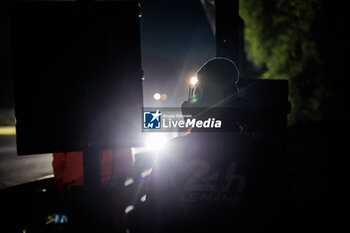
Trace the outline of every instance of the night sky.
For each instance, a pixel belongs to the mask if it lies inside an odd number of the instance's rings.
[[[141,3],[142,10],[141,27],[141,34],[143,67],[146,79],[144,83],[144,102],[146,106],[151,106],[156,103],[152,100],[153,93],[158,92],[165,93],[170,97],[166,103],[169,106],[178,106],[187,98],[188,84],[188,80],[201,65],[204,62],[215,55],[215,45],[214,36],[211,30],[204,11],[199,0],[164,1],[160,0],[155,1],[143,0]]]

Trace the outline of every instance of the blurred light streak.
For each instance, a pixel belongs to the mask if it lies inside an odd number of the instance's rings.
[[[152,173],[152,168],[145,170],[141,173],[141,177],[144,178],[148,176]]]
[[[126,214],[133,210],[134,208],[134,206],[132,205],[130,205],[125,208],[125,212]]]
[[[130,177],[126,179],[124,183],[124,186],[128,186],[134,183],[134,179],[131,177]]]
[[[15,126],[1,126],[0,129],[0,135],[16,135],[16,130]]]

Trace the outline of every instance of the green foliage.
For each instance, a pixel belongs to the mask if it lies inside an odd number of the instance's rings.
[[[322,10],[322,4],[321,0],[245,0],[240,2],[240,14],[245,24],[245,40],[247,57],[255,64],[257,68],[264,72],[261,78],[272,79],[288,79],[290,87],[290,100],[292,103],[292,112],[289,117],[289,123],[294,124],[298,122],[305,123],[310,122],[316,122],[322,120],[329,108],[328,101],[331,91],[327,75],[324,71],[318,36],[321,25],[317,22]]]

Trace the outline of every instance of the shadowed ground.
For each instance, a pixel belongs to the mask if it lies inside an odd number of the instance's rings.
[[[15,135],[0,135],[0,189],[24,183],[45,177],[53,174],[52,167],[52,154],[46,154],[26,156],[17,156],[16,147],[16,139]]]

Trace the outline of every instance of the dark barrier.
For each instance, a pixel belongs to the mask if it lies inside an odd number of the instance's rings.
[[[137,1],[121,2],[92,2],[15,2],[11,7],[11,19],[13,68],[15,92],[15,106],[17,141],[17,150],[19,155],[53,152],[78,151],[84,150],[89,146],[94,146],[102,148],[113,148],[117,146],[130,146],[139,144],[142,140],[140,127],[142,103],[142,77],[139,26],[140,10]]]

